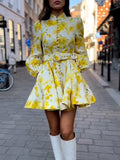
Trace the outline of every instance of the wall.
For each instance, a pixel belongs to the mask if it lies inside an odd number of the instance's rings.
[[[24,16],[24,0],[22,0],[20,1],[21,5],[21,9],[20,12],[17,8],[17,0],[13,0],[13,7],[10,7],[9,0],[3,0],[5,1],[1,2],[0,9],[0,15],[4,16],[4,20],[6,20],[7,22],[7,28],[5,28],[5,32],[6,48],[6,53],[7,57],[11,50],[10,45],[9,29],[9,25],[8,21],[10,20],[12,20],[14,23],[14,30],[15,46],[15,52],[17,59],[17,61],[25,60],[26,59],[25,48],[25,33]],[[20,24],[21,25],[22,37],[22,51],[23,57],[22,60],[20,54],[19,56],[18,47],[18,41],[17,28],[17,24]]]
[[[80,8],[81,13],[81,17],[83,21],[84,27],[84,32],[85,42],[88,53],[88,54],[90,61],[94,61],[96,58],[97,57],[96,54],[97,41],[95,35],[96,35],[97,23],[97,2],[96,4],[95,0],[82,0]]]

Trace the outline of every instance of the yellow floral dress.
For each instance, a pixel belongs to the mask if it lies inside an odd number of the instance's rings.
[[[31,54],[26,61],[26,65],[27,69],[32,76],[36,78],[36,82],[30,94],[26,103],[25,108],[37,109],[50,110],[66,110],[64,109],[71,110],[77,106],[81,107],[85,107],[89,106],[96,101],[96,100],[93,94],[86,81],[82,78],[81,72],[85,71],[90,67],[90,63],[88,59],[86,50],[85,48],[83,34],[84,34],[82,20],[79,18],[67,17],[64,13],[57,17],[51,14],[50,20],[38,21],[34,24],[33,35],[33,43],[32,47]]]

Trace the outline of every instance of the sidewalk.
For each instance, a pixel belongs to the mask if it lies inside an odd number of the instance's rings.
[[[45,111],[37,110],[23,109],[28,96],[34,84],[35,79],[29,76],[24,66],[23,68],[17,68],[17,73],[14,75],[15,79],[15,83],[12,89],[6,92],[0,92],[0,160],[54,160],[51,146],[48,134],[49,133],[48,124],[44,112]],[[96,79],[90,71],[86,71],[83,75],[96,97],[97,102],[88,108],[82,108],[77,110],[75,125],[75,130],[77,142],[77,160],[120,160],[120,107],[111,97],[106,90]]]
[[[94,71],[92,67],[90,70],[91,74],[93,74],[93,75],[103,87],[104,88],[105,88],[108,93],[116,102],[120,107],[120,92],[118,88],[119,88],[119,72],[116,70],[112,69],[112,66],[111,69],[111,74],[110,78],[111,76],[111,81],[107,81],[107,71],[108,73],[107,69],[107,65],[108,64],[104,65],[104,69],[103,76],[101,76],[101,64],[96,64],[95,69]]]
[[[108,73],[107,69],[108,71],[107,65],[108,64],[104,65],[104,75],[102,78],[101,73],[101,64],[96,64],[96,68],[95,72],[105,81],[109,84],[109,86],[117,91],[118,91],[119,81],[119,72],[116,70],[112,68],[112,65],[111,68],[111,80],[109,83],[107,80],[107,71]]]

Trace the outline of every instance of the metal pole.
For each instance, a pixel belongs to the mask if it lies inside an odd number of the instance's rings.
[[[110,72],[111,74],[110,69],[111,69],[110,66],[110,51],[109,49],[108,56],[108,72],[107,77],[107,81],[111,81],[111,75]]]
[[[118,67],[119,70],[119,86],[118,90],[120,91],[120,65],[118,66],[119,68]]]
[[[101,61],[102,59],[101,68],[101,76],[104,76],[104,68],[103,57],[103,53],[101,53]]]
[[[101,76],[104,76],[104,64],[102,59],[101,70]]]
[[[95,59],[93,65],[93,70],[96,70],[96,66]]]

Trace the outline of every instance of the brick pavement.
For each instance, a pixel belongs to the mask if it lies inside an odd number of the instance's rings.
[[[29,94],[35,81],[32,77],[29,76],[25,68],[17,68],[18,73],[15,75],[15,82],[14,86],[10,91],[4,92],[0,92],[0,160],[53,160],[53,154],[50,143],[48,133],[49,132],[46,118],[44,112],[39,110],[34,110],[24,109],[24,105]],[[75,126],[76,135],[77,139],[77,160],[120,160],[120,108],[115,102],[109,95],[105,89],[101,86],[89,71],[86,71],[83,75],[96,96],[97,102],[89,108],[82,109],[78,109],[76,117]]]

